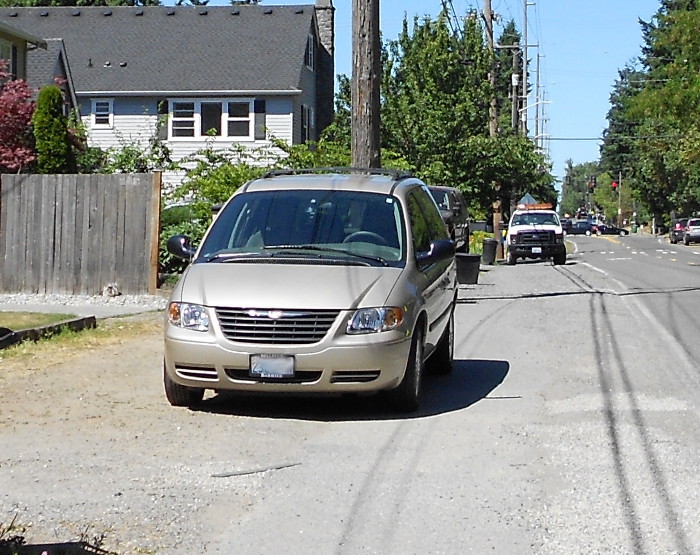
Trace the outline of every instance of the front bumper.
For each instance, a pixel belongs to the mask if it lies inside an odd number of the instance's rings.
[[[510,253],[518,257],[531,258],[550,258],[559,255],[566,254],[566,248],[565,244],[530,245],[523,245],[516,244],[507,246],[509,253]]]
[[[291,345],[241,344],[226,340],[215,322],[209,332],[199,332],[180,328],[166,322],[164,353],[166,371],[171,379],[179,384],[195,388],[257,392],[321,393],[370,392],[391,389],[399,385],[404,375],[411,342],[406,333],[395,331],[364,335],[348,335],[337,328],[331,329],[321,342],[305,345]],[[250,374],[251,356],[257,354],[294,356],[294,376],[282,378],[263,378]]]

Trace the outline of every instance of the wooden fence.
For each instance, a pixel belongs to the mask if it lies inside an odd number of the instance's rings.
[[[155,294],[157,288],[161,175],[158,171],[153,174],[72,175],[0,175],[0,293],[22,293],[99,295],[114,284],[122,294]]]

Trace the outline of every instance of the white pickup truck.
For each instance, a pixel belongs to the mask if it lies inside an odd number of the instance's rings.
[[[545,259],[552,259],[555,265],[566,264],[566,249],[563,229],[557,213],[553,210],[549,204],[537,204],[533,205],[518,205],[517,209],[512,213],[509,223],[505,244],[507,264],[515,265],[518,258]]]

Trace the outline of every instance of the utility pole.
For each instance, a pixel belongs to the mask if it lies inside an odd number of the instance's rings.
[[[512,88],[511,97],[511,122],[513,135],[517,135],[519,122],[518,116],[519,112],[519,83],[518,60],[518,56],[520,48],[519,43],[516,42],[512,52],[512,65],[511,84]]]
[[[356,167],[369,168],[377,168],[381,167],[380,152],[380,79],[381,63],[380,59],[379,0],[352,0],[352,52],[353,70],[351,90],[352,103],[351,148],[352,165]]]
[[[491,58],[489,76],[489,82],[491,86],[491,98],[489,112],[489,130],[491,139],[498,135],[498,121],[496,91],[496,72],[493,23],[493,16],[491,0],[484,0],[484,13],[485,27],[487,38],[487,42]],[[492,206],[493,210],[493,228],[494,238],[498,241],[497,248],[497,258],[503,258],[504,254],[501,229],[502,213],[501,185],[499,181],[493,181],[494,197]]]
[[[484,11],[485,29],[487,37],[487,43],[491,56],[490,68],[488,77],[492,92],[489,113],[489,129],[491,137],[495,137],[498,132],[498,121],[496,91],[496,65],[494,45],[493,16],[491,4],[490,0],[485,0]]]
[[[524,7],[523,38],[522,87],[522,98],[523,106],[521,114],[521,131],[523,136],[527,137],[528,134],[527,121],[528,89],[528,17],[527,8],[529,4],[527,0],[523,0]]]
[[[617,191],[618,195],[618,214],[617,223],[618,227],[622,227],[622,209],[621,205],[622,187],[622,170],[619,170],[619,175]]]

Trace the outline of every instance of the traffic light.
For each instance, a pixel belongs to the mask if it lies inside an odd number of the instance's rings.
[[[611,186],[612,190],[615,191],[616,191],[618,187],[618,183],[616,181],[612,181]]]

